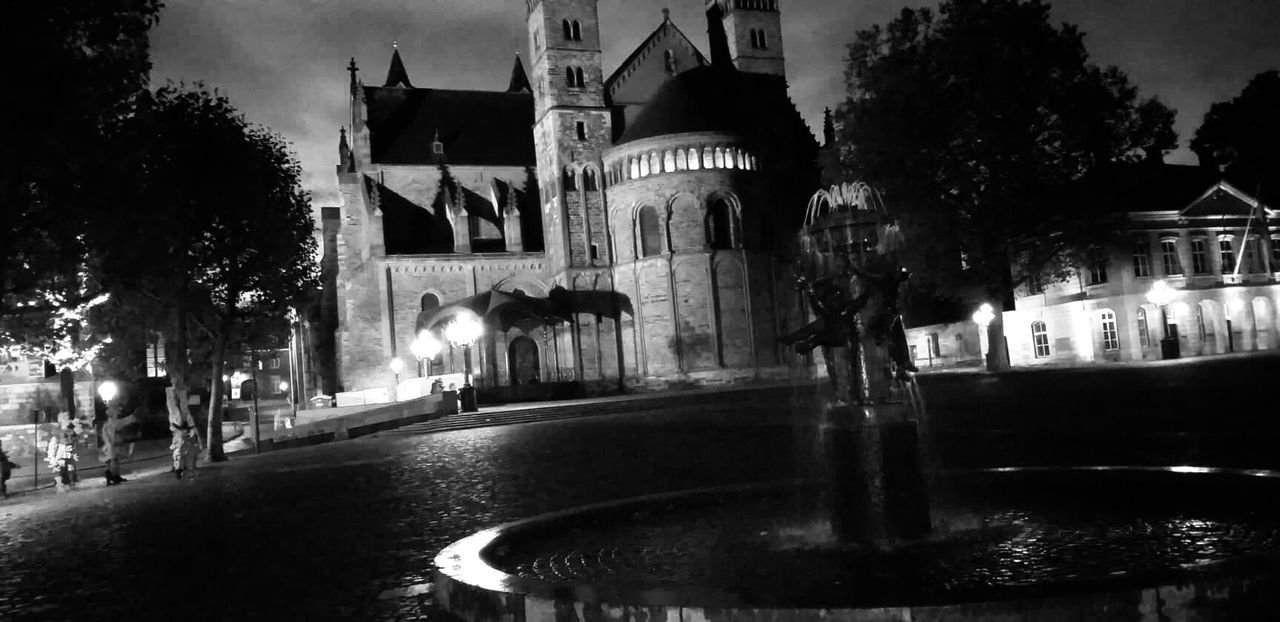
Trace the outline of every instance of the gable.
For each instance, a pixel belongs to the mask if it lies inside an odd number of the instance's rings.
[[[650,100],[659,88],[673,75],[667,71],[667,50],[672,53],[676,67],[676,74],[709,64],[689,38],[670,21],[664,21],[645,41],[641,43],[606,81],[606,94],[611,104],[623,106],[645,103]]]
[[[1194,217],[1247,217],[1255,210],[1256,204],[1254,200],[1227,183],[1220,182],[1179,212],[1179,217],[1187,218]]]

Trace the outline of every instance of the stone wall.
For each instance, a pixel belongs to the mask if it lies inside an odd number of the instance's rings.
[[[61,407],[61,393],[58,378],[53,377],[38,382],[11,384],[0,384],[0,425],[18,425],[30,423],[31,410],[38,409],[52,411],[47,417],[54,418]],[[75,395],[77,412],[93,413],[93,381],[80,381],[75,383]]]

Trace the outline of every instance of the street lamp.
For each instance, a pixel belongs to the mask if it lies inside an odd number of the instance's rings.
[[[433,361],[443,348],[443,344],[428,330],[424,330],[420,331],[410,347],[411,351],[417,359],[419,364],[419,376],[423,376],[422,367],[422,363],[424,360],[429,362]]]
[[[1178,295],[1178,291],[1172,288],[1163,279],[1156,281],[1146,295],[1147,300],[1158,307],[1161,311],[1163,334],[1161,341],[1162,359],[1170,359],[1179,358],[1180,354],[1177,338],[1172,333],[1168,319],[1168,306]]]
[[[980,356],[986,357],[989,349],[989,336],[986,330],[995,317],[993,307],[988,303],[984,302],[971,316],[972,320],[979,328],[979,332]],[[984,349],[983,343],[986,341],[987,345]]]
[[[108,380],[103,382],[99,385],[97,390],[100,398],[108,405],[119,395],[119,388],[116,382]]]
[[[479,318],[469,312],[464,312],[457,315],[445,328],[445,336],[448,341],[455,346],[464,348],[464,384],[459,395],[462,411],[473,411],[477,410],[475,402],[474,389],[471,385],[471,345],[483,334],[483,326]]]
[[[398,356],[391,359],[389,366],[393,373],[395,380],[392,388],[393,392],[398,388],[399,382],[399,375],[404,367],[404,363]]]

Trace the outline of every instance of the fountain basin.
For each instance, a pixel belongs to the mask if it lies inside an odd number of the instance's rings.
[[[1057,620],[1276,619],[1273,609],[1280,599],[1280,516],[1266,501],[1280,489],[1280,473],[1189,468],[1091,467],[1066,469],[995,469],[947,476],[935,496],[940,535],[887,550],[831,541],[822,527],[819,487],[795,481],[684,491],[576,508],[499,526],[454,543],[437,556],[436,595],[441,607],[467,620],[779,619],[928,620],[1052,619]]]

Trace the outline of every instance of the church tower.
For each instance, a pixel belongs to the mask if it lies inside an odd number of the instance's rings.
[[[785,64],[779,4],[782,0],[707,0],[707,10],[709,21],[719,19],[722,25],[731,62],[739,71],[773,75],[785,78]]]
[[[606,220],[601,172],[602,152],[612,143],[611,116],[605,102],[597,0],[527,0],[532,65],[531,80],[535,99],[534,132],[540,186],[545,190],[542,199],[545,247],[551,275],[557,283],[571,289],[575,272],[609,266]]]

